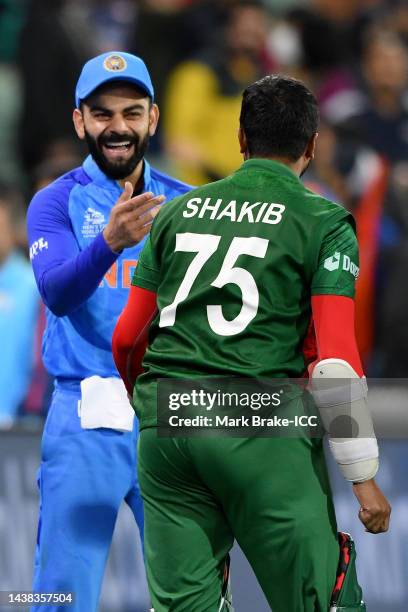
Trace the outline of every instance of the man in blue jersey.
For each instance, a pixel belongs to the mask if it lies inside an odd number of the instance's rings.
[[[85,64],[78,81],[73,119],[78,136],[87,142],[90,154],[81,166],[64,175],[34,196],[28,211],[28,229],[31,259],[37,284],[47,308],[47,324],[43,344],[44,363],[55,379],[55,388],[43,435],[41,468],[39,472],[40,514],[33,589],[37,592],[74,591],[75,602],[69,609],[77,612],[94,612],[97,608],[104,569],[119,507],[123,499],[130,506],[141,532],[143,527],[142,505],[136,473],[136,451],[137,423],[112,358],[111,337],[116,320],[125,305],[133,271],[157,206],[163,201],[188,191],[189,187],[150,167],[144,156],[150,138],[155,132],[159,115],[149,74],[143,60],[127,53],[113,52],[98,56]],[[37,605],[32,610],[60,610],[59,605]]]

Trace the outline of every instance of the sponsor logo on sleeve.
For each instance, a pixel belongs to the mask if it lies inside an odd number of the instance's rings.
[[[330,271],[333,271],[339,269],[340,263],[340,256],[341,256],[340,252],[335,252],[333,256],[327,258],[324,262],[324,268]]]
[[[356,278],[358,277],[359,273],[359,267],[353,262],[351,260],[349,256],[344,254],[343,255],[339,252],[335,252],[333,256],[326,258],[324,262],[324,268],[329,271],[334,271],[340,269],[344,271],[349,272]]]
[[[44,237],[41,237],[33,243],[30,247],[29,252],[30,260],[32,260],[40,253],[44,250],[48,250],[48,241],[46,241]]]

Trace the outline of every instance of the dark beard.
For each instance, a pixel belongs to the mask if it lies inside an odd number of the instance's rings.
[[[131,135],[114,133],[107,135],[103,133],[96,139],[85,130],[85,139],[87,143],[89,151],[94,160],[102,172],[112,179],[117,180],[121,180],[130,176],[139,162],[143,159],[149,144],[150,137],[148,131],[142,139],[133,131]],[[120,142],[124,140],[129,140],[134,146],[134,153],[128,160],[124,161],[111,162],[105,156],[102,151],[102,146],[106,141],[115,142]]]

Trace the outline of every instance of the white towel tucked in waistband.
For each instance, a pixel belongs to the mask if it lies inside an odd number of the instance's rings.
[[[126,389],[121,379],[114,377],[104,378],[97,376],[92,376],[81,381],[81,399],[78,403],[78,412],[81,422],[81,427],[85,429],[104,428],[108,428],[118,430],[124,432],[133,430],[133,426],[135,413],[129,402],[127,395]]]

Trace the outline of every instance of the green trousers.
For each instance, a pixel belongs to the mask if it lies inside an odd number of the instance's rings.
[[[327,612],[335,580],[339,554],[335,516],[321,440],[302,438],[158,438],[156,428],[141,430],[139,442],[139,477],[145,508],[145,550],[148,582],[155,612],[218,612],[225,560],[235,538],[249,561],[273,612]]]

